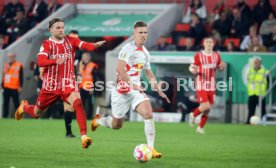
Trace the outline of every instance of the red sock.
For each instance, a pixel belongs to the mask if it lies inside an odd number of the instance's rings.
[[[37,116],[34,112],[35,105],[26,105],[23,107],[23,111],[28,114],[33,118],[39,118],[39,116]]]
[[[199,125],[200,128],[203,128],[208,119],[208,116],[209,110],[205,112],[204,113],[201,117],[201,119]]]
[[[193,113],[194,117],[196,117],[201,113],[199,109],[199,107],[197,108],[194,110],[193,109]]]
[[[76,119],[78,123],[80,130],[81,135],[86,135],[87,133],[86,115],[84,110],[83,105],[80,99],[77,99],[73,102],[73,106],[76,113]]]

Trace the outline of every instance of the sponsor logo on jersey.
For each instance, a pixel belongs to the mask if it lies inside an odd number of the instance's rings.
[[[216,64],[214,63],[212,64],[203,64],[202,67],[206,69],[216,68]]]
[[[68,52],[68,53],[53,55],[51,55],[50,58],[54,59],[61,58],[68,59],[66,58],[71,58],[72,56],[71,52]]]

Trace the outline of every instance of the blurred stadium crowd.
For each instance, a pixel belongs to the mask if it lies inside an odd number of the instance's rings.
[[[209,34],[214,37],[216,43],[215,50],[220,51],[226,51],[233,52],[238,51],[261,52],[276,52],[276,25],[275,10],[276,1],[270,0],[183,0],[148,0],[150,1],[138,0],[131,1],[123,0],[83,0],[35,0],[31,1],[25,0],[8,0],[1,1],[0,8],[1,15],[0,18],[0,49],[3,49],[18,39],[29,30],[58,9],[65,3],[153,3],[175,3],[184,4],[183,20],[177,24],[171,33],[158,39],[156,46],[152,48],[153,50],[164,51],[171,51],[175,50],[182,51],[195,51],[201,48],[202,39]]]

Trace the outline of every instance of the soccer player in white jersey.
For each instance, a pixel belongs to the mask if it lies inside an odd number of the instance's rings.
[[[112,106],[112,117],[110,116],[102,118],[98,113],[92,121],[91,126],[92,131],[95,131],[98,126],[101,125],[105,127],[116,129],[120,129],[123,125],[124,117],[131,107],[139,113],[144,119],[145,129],[145,133],[147,141],[148,146],[152,149],[153,154],[153,158],[159,158],[163,155],[154,149],[155,132],[155,128],[152,111],[152,107],[150,103],[148,98],[144,92],[140,82],[141,72],[144,69],[147,78],[150,82],[155,91],[157,91],[161,97],[165,99],[169,103],[170,101],[164,93],[160,90],[150,66],[150,56],[148,50],[143,46],[147,38],[147,24],[141,21],[139,21],[134,24],[134,41],[130,42],[123,47],[119,53],[119,57],[117,63],[117,84],[113,91],[111,96]]]

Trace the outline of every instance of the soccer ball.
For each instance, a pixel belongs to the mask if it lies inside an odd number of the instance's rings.
[[[253,115],[250,119],[250,124],[252,125],[256,125],[260,123],[260,118],[259,117],[254,115],[254,117]]]
[[[150,160],[152,157],[152,151],[148,145],[146,144],[139,144],[141,145],[137,145],[134,150],[134,158],[138,161],[142,162],[146,162]]]

